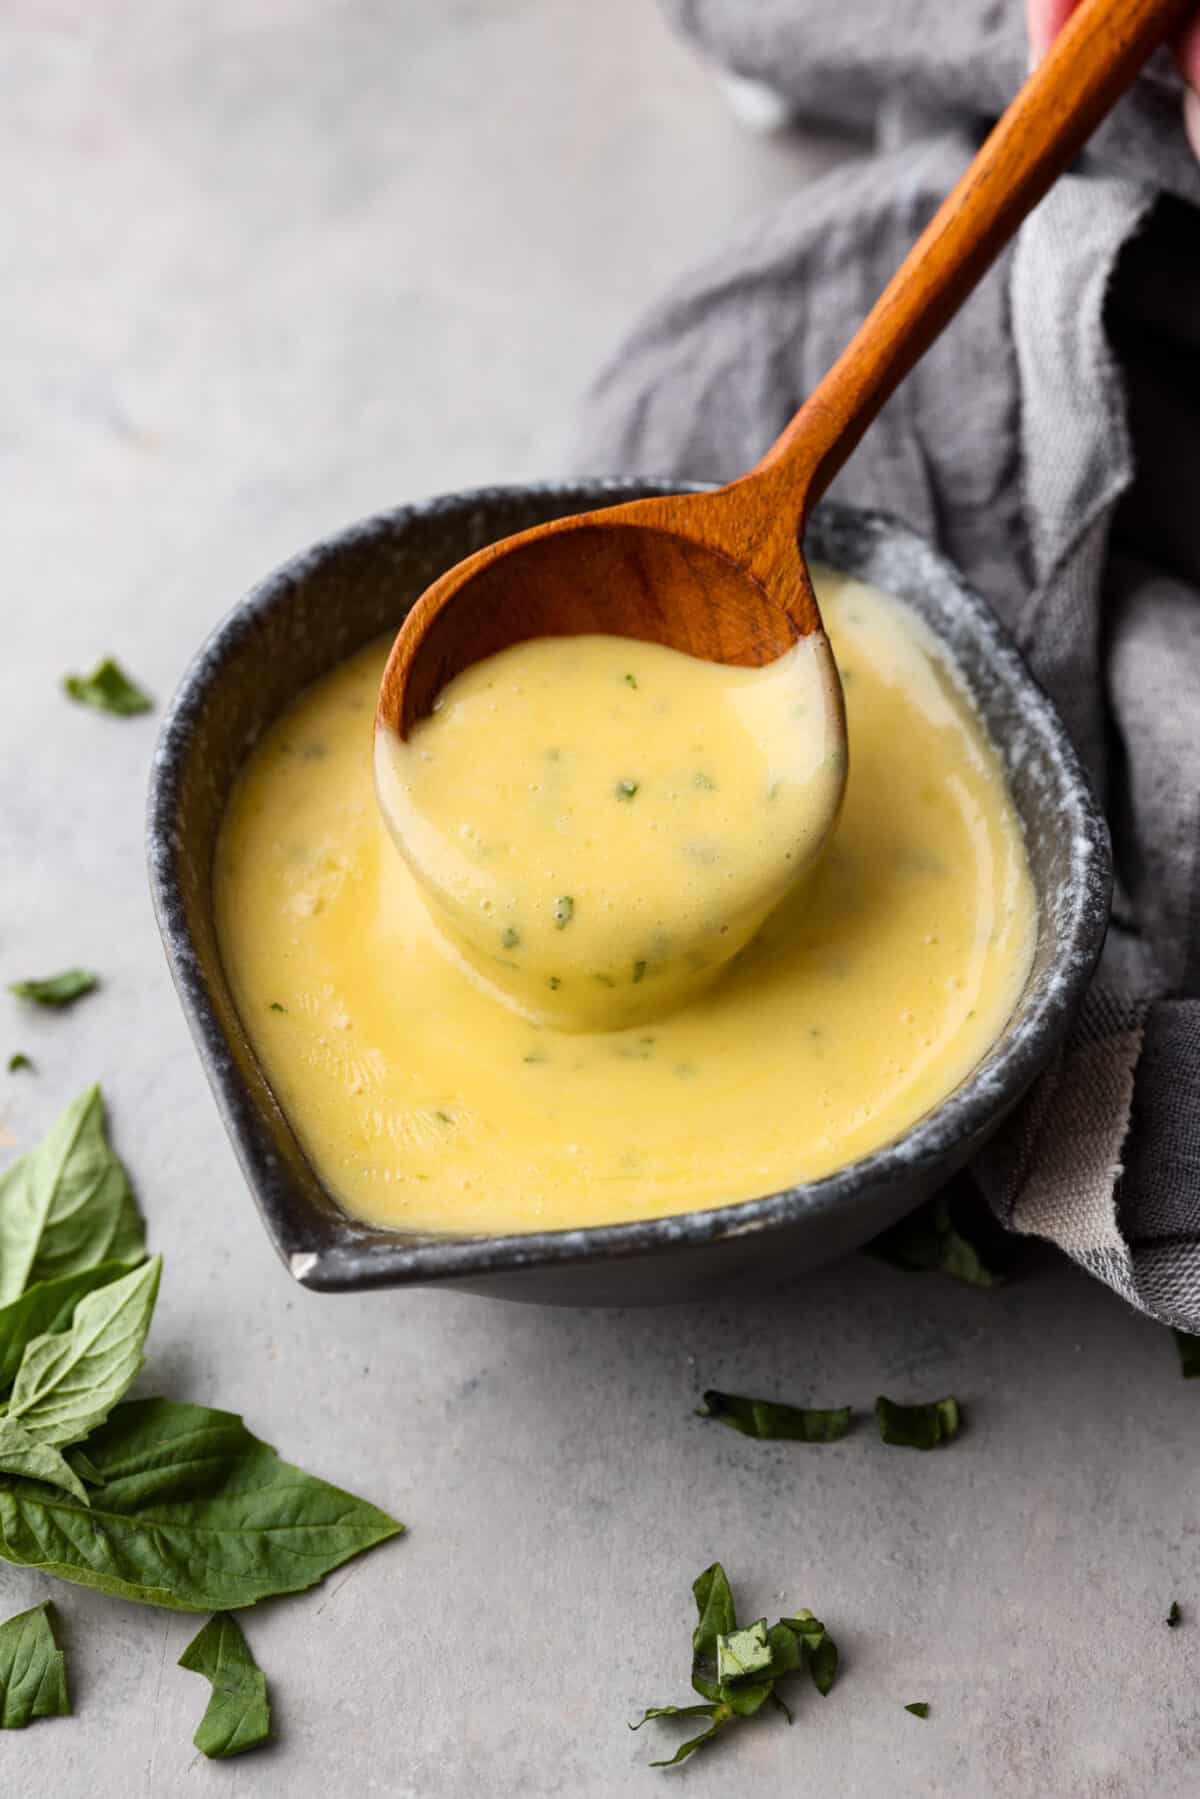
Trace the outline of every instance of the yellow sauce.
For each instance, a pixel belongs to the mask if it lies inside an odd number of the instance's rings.
[[[817,633],[767,667],[746,669],[701,661],[662,646],[603,636],[544,638],[522,643],[469,668],[450,683],[407,741],[381,727],[376,737],[376,787],[383,815],[443,927],[481,976],[535,1020],[567,1029],[616,1029],[661,1017],[708,986],[814,863],[835,824],[845,784],[846,757],[840,697],[828,642]]]
[[[234,790],[218,846],[215,878],[219,939],[237,1005],[277,1097],[329,1188],[351,1212],[380,1224],[460,1233],[562,1227],[651,1216],[753,1197],[832,1170],[895,1138],[957,1085],[983,1057],[1009,1017],[1028,971],[1036,929],[1035,906],[1018,824],[999,764],[935,639],[907,608],[863,585],[817,570],[818,595],[845,685],[852,762],[843,812],[830,848],[804,885],[698,999],[654,1021],[615,1031],[560,1032],[501,1004],[437,927],[382,822],[373,789],[371,738],[378,683],[388,644],[374,644],[312,687],[254,750]],[[603,657],[607,640],[583,640]]]

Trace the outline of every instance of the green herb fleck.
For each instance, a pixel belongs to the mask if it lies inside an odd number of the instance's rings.
[[[545,1064],[550,1061],[549,1056],[543,1051],[538,1050],[525,1054],[522,1059],[524,1063],[530,1065]]]
[[[599,984],[611,989],[616,988],[617,982],[613,976],[605,972],[593,972],[593,979]]]
[[[452,1115],[446,1111],[441,1109],[436,1109],[434,1115],[436,1119],[445,1124],[450,1125],[454,1124],[454,1119]]]
[[[510,926],[504,930],[502,938],[502,947],[506,949],[513,949],[519,946],[521,941],[520,934],[515,928]]]
[[[286,1014],[288,1009],[281,1003],[277,1001],[271,1001],[268,1009],[275,1013]]]
[[[1200,1378],[1200,1336],[1176,1329],[1173,1333],[1179,1357],[1181,1375],[1186,1379]]]
[[[117,716],[133,716],[153,709],[153,700],[130,679],[115,660],[106,657],[89,676],[67,675],[63,682],[64,690],[77,702]]]
[[[623,675],[624,683],[632,689],[637,689],[639,684],[637,678],[633,673],[628,672]]]
[[[636,1729],[650,1719],[673,1717],[709,1719],[709,1729],[681,1744],[672,1758],[650,1764],[657,1767],[677,1765],[737,1721],[754,1716],[770,1698],[790,1719],[790,1712],[775,1690],[777,1681],[806,1667],[819,1693],[827,1695],[837,1672],[837,1650],[821,1622],[805,1609],[768,1627],[764,1618],[746,1629],[738,1630],[732,1593],[721,1564],[715,1563],[692,1584],[698,1619],[693,1635],[692,1687],[706,1703],[650,1707],[631,1729]]]
[[[265,1677],[255,1662],[239,1623],[226,1611],[213,1616],[179,1657],[179,1666],[205,1676],[213,1685],[210,1700],[193,1740],[196,1747],[208,1758],[228,1758],[252,1749],[267,1741],[270,1735],[270,1711]]]
[[[638,984],[644,979],[648,965],[646,960],[638,960],[633,963],[632,984]]]
[[[851,1428],[852,1408],[802,1409],[786,1404],[707,1390],[703,1396],[703,1408],[697,1415],[719,1421],[744,1435],[761,1440],[784,1440],[811,1443],[825,1443],[843,1439]]]
[[[1181,1621],[1182,1613],[1178,1601],[1172,1601],[1166,1617],[1166,1627],[1173,1629],[1177,1627]]]
[[[940,1195],[866,1245],[868,1253],[908,1272],[937,1270],[969,1285],[984,1288],[996,1287],[1008,1279],[1020,1252],[1011,1236],[997,1223],[983,1201],[963,1184],[950,1196]]]
[[[926,1702],[913,1702],[905,1705],[904,1710],[922,1720],[928,1719],[930,1712],[930,1705]]]
[[[957,1401],[951,1395],[931,1403],[905,1406],[881,1396],[877,1399],[875,1408],[882,1442],[926,1451],[953,1439],[961,1428],[961,1412]]]
[[[574,912],[575,903],[572,896],[566,895],[560,897],[555,901],[554,912],[554,921],[556,928],[562,930],[571,922]]]
[[[9,984],[9,991],[19,998],[47,1007],[61,1008],[71,1004],[96,988],[99,983],[96,974],[80,969],[70,969],[53,976],[20,980]]]
[[[558,991],[562,985],[560,977],[554,975],[548,976],[548,986],[551,991]]]
[[[56,1644],[50,1619],[49,1600],[12,1617],[0,1625],[0,1729],[20,1729],[41,1718],[70,1715],[71,1707],[67,1690],[64,1655]]]
[[[617,782],[614,789],[616,798],[620,801],[631,801],[639,790],[639,782],[628,779],[622,779]]]
[[[34,1070],[34,1065],[31,1059],[23,1052],[14,1052],[9,1058],[7,1064],[7,1072],[12,1073],[22,1070]]]
[[[692,784],[695,788],[708,791],[715,790],[717,784],[706,772],[698,771],[693,775]]]

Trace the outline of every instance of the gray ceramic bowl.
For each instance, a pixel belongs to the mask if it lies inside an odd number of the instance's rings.
[[[993,1131],[1047,1062],[1080,1004],[1105,934],[1112,877],[1107,832],[1060,722],[992,615],[951,567],[910,531],[879,515],[826,505],[815,516],[806,539],[809,553],[910,601],[952,651],[1005,762],[1025,833],[1040,910],[1037,952],[1023,996],[1003,1036],[968,1080],[892,1145],[821,1180],[742,1203],[637,1223],[524,1235],[455,1237],[386,1232],[347,1218],[305,1157],[256,1059],[231,998],[216,942],[210,879],[215,839],[232,781],[251,746],[305,686],[374,637],[397,628],[412,602],[436,575],[478,547],[543,520],[651,493],[679,491],[679,484],[597,483],[472,491],[397,509],[331,537],[270,576],[228,615],[191,662],[164,722],[153,769],[148,827],[151,886],[168,962],[211,1086],[267,1229],[295,1279],[314,1289],[337,1290],[437,1282],[518,1299],[553,1303],[624,1304],[686,1299],[732,1285],[767,1284],[845,1253],[894,1222],[950,1177]]]

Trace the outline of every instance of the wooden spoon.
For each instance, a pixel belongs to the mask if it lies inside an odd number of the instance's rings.
[[[529,637],[602,632],[662,643],[701,658],[758,667],[784,654],[799,637],[822,630],[820,614],[798,539],[809,513],[894,389],[948,323],[1025,217],[1074,158],[1150,55],[1183,22],[1196,0],[1083,0],[925,230],[848,346],[767,454],[747,475],[712,493],[648,499],[556,520],[509,537],[463,560],[433,583],[413,608],[396,639],[382,678],[377,722],[405,736],[430,710],[439,691],[466,666]]]

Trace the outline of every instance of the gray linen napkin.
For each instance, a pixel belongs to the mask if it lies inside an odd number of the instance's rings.
[[[892,511],[938,542],[1000,613],[1063,714],[1112,823],[1119,877],[1114,919],[1100,972],[1073,1040],[973,1172],[999,1218],[1013,1230],[1051,1239],[1136,1306],[1173,1325],[1200,1332],[1200,174],[1179,126],[1179,84],[1163,57],[1025,227],[1017,243],[885,410],[831,491],[840,498]],[[585,408],[573,462],[589,474],[635,471],[697,479],[728,479],[752,465],[834,358],[1023,76],[1026,59],[1020,0],[665,0],[678,25],[719,65],[775,88],[798,117],[851,123],[871,131],[875,148],[746,226],[737,239],[654,308],[599,378]]]

